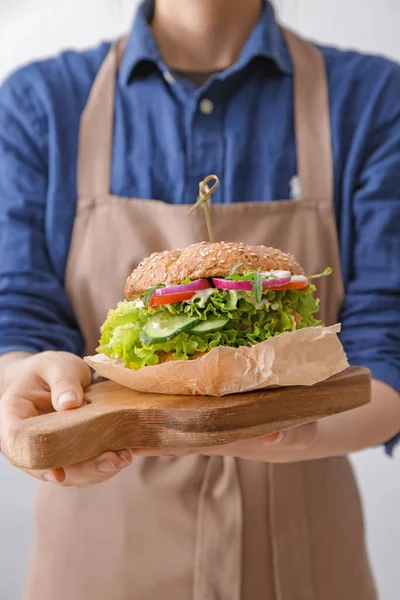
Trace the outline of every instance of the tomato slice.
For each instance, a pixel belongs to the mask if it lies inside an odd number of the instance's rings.
[[[308,281],[294,281],[287,284],[268,288],[269,289],[273,291],[286,290],[295,290],[304,288],[308,286]]]
[[[186,300],[190,300],[194,296],[196,292],[192,291],[188,291],[186,292],[182,292],[170,294],[166,294],[158,296],[153,296],[150,301],[149,306],[152,307],[181,302]]]

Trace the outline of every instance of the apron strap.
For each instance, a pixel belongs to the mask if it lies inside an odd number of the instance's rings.
[[[287,29],[282,29],[294,67],[294,112],[297,153],[298,171],[301,187],[301,198],[306,199],[314,199],[319,202],[332,204],[334,197],[334,176],[327,75],[323,56],[315,47]]]
[[[333,166],[330,119],[327,79],[324,60],[320,52],[313,46],[289,30],[282,28],[283,33],[294,65],[294,113],[297,150],[298,172],[301,184],[302,198],[333,204]],[[126,43],[127,37],[122,37],[112,46],[101,67],[93,85],[88,101],[81,118],[78,159],[78,199],[110,194],[111,163],[113,138],[115,81]]]
[[[81,199],[108,195],[110,191],[114,122],[115,82],[119,67],[127,42],[127,37],[125,36],[116,41],[110,49],[96,77],[90,93],[89,98],[81,117],[78,150],[77,179],[78,204]]]
[[[311,558],[312,550],[309,530],[307,496],[304,463],[296,463],[280,464],[268,463],[268,514],[272,556],[272,572],[275,600],[290,600],[294,598],[300,598],[304,600],[317,600],[315,596]],[[288,510],[288,501],[292,498],[296,498],[295,506],[289,502],[290,510]]]
[[[241,488],[237,470],[236,458],[231,457],[209,456],[207,465],[199,496],[197,519],[196,543],[194,563],[193,595],[191,600],[210,600],[214,598],[221,600],[240,600],[241,595],[242,537],[243,516]]]

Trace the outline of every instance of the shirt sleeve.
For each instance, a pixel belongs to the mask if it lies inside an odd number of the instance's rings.
[[[374,107],[365,117],[371,125],[367,128],[362,124],[366,133],[359,146],[363,158],[352,194],[353,239],[351,243],[349,275],[343,308],[341,314],[342,329],[341,338],[351,364],[366,366],[371,370],[373,378],[384,382],[400,393],[400,102],[400,69],[396,64],[376,98]],[[386,450],[390,453],[399,437],[386,445]],[[371,86],[371,95],[375,93]]]
[[[12,74],[0,88],[0,354],[15,350],[33,352],[49,350],[62,350],[82,354],[83,342],[61,281],[55,276],[46,242],[46,201],[48,182],[47,118],[31,78],[25,74],[29,67]]]

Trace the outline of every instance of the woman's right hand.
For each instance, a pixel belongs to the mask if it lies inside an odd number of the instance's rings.
[[[21,420],[56,410],[61,411],[79,408],[83,402],[83,389],[90,383],[91,377],[90,370],[83,360],[72,354],[61,352],[43,352],[23,359],[20,364],[20,373],[7,388],[0,400],[0,432],[1,450],[8,456],[7,440],[9,430]],[[131,464],[132,456],[128,449],[117,452],[108,452],[94,459],[73,465],[47,471],[26,471],[35,478],[67,486],[81,487],[99,484],[109,479]]]

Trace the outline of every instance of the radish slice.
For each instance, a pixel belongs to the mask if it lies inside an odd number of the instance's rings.
[[[308,284],[309,281],[307,277],[303,275],[292,275],[290,282],[303,282]]]
[[[194,291],[199,291],[211,288],[210,283],[204,279],[200,279],[186,284],[177,285],[173,286],[169,286],[161,288],[157,288],[154,293],[155,296],[159,296],[178,293]]]
[[[250,281],[234,281],[226,279],[213,278],[213,282],[216,287],[220,289],[242,291],[253,291],[253,283]],[[291,279],[290,275],[277,279],[269,279],[263,280],[262,284],[264,289],[271,287],[275,287],[289,283]]]

